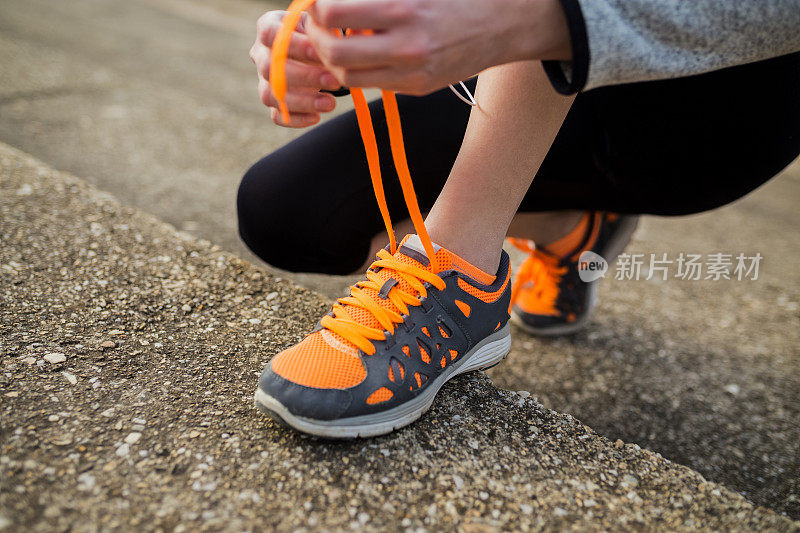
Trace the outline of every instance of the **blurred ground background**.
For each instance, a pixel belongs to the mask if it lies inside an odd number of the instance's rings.
[[[517,331],[513,354],[491,373],[495,383],[505,388],[531,390],[547,407],[572,414],[602,434],[647,447],[741,493],[755,503],[800,518],[800,288],[796,267],[800,252],[796,203],[800,196],[800,165],[796,162],[779,177],[744,200],[713,213],[677,219],[647,218],[628,251],[676,257],[678,253],[760,253],[764,256],[758,281],[605,281],[596,318],[587,331],[571,338],[541,341]],[[0,140],[23,150],[60,169],[67,170],[180,228],[254,261],[236,236],[234,202],[238,178],[252,162],[298,134],[272,125],[257,98],[254,71],[248,57],[257,16],[278,4],[248,0],[4,0],[0,15]],[[329,295],[340,293],[345,280],[304,276],[298,280]]]

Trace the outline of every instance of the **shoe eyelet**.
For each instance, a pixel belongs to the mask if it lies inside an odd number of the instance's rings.
[[[384,341],[386,344],[387,348],[390,347],[395,344],[395,337],[394,333],[384,329],[383,332],[385,338]]]

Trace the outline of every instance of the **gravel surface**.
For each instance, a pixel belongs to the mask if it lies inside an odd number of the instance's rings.
[[[635,445],[603,438],[574,418],[546,409],[527,393],[499,390],[481,373],[462,378],[445,387],[431,412],[410,428],[382,438],[341,443],[313,440],[279,427],[253,409],[251,396],[261,367],[278,350],[297,341],[327,307],[325,298],[265,273],[205,242],[187,237],[150,216],[125,207],[76,178],[56,172],[17,151],[0,145],[0,334],[2,345],[0,384],[0,529],[91,531],[108,528],[155,530],[252,530],[273,527],[446,529],[457,525],[469,532],[495,526],[516,529],[601,529],[627,527],[800,530],[800,526],[683,467]]]

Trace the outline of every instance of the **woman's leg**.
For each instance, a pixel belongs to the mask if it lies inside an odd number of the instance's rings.
[[[494,273],[498,268],[503,242],[510,224],[533,179],[549,150],[573,102],[573,98],[555,93],[539,62],[519,62],[489,69],[480,76],[476,96],[479,106],[473,109],[462,146],[446,184],[427,217],[426,225],[432,239],[488,273]],[[561,218],[566,232],[578,222],[579,217],[568,214]]]

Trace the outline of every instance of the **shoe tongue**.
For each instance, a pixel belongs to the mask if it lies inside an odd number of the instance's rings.
[[[412,234],[406,236],[401,242],[393,257],[401,262],[411,264],[429,271],[431,270],[430,261],[418,235]],[[435,252],[438,256],[441,249],[446,254],[448,252],[434,243],[432,243]]]

